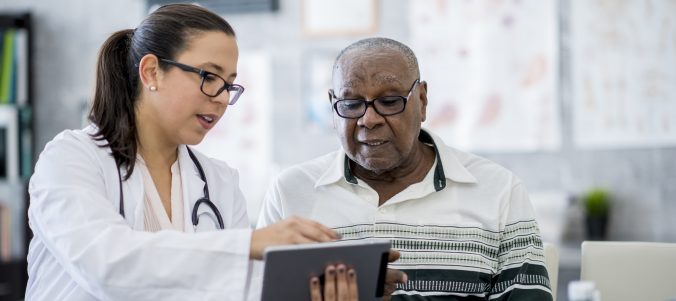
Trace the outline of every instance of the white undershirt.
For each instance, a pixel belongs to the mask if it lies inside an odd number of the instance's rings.
[[[171,183],[171,219],[169,219],[156,187],[148,169],[142,157],[138,154],[137,159],[137,167],[142,175],[144,187],[144,230],[150,232],[157,232],[163,230],[169,230],[184,231],[184,211],[180,171],[180,167],[177,160],[172,164],[171,169],[172,178]]]

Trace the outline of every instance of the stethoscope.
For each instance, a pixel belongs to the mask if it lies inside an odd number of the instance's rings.
[[[215,204],[210,200],[207,180],[201,164],[189,147],[185,146],[191,159],[197,168],[201,179],[204,181],[203,195],[204,196],[197,200],[193,207],[191,219],[192,219],[193,228],[196,230],[199,220],[200,215],[208,215],[213,221],[217,221],[218,225],[221,230],[224,229],[224,224],[222,216]],[[120,196],[119,207],[119,212],[124,218],[125,216],[121,174],[118,167],[119,191]],[[207,205],[210,208],[212,212],[206,211],[198,214],[199,206],[203,204]]]

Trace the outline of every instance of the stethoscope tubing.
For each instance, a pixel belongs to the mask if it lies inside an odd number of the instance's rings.
[[[225,229],[223,218],[220,212],[217,207],[210,199],[208,185],[206,177],[202,167],[199,161],[194,154],[190,148],[186,144],[186,148],[190,157],[197,169],[201,179],[203,180],[205,184],[203,190],[204,196],[196,201],[196,203],[194,204],[191,216],[192,223],[194,228],[196,228],[198,223],[199,219],[198,209],[201,204],[206,204],[213,212],[217,220],[218,225],[221,230]],[[124,199],[122,185],[122,180],[120,171],[118,165],[119,195],[120,193],[119,208],[119,212],[122,217],[125,217],[124,204]]]

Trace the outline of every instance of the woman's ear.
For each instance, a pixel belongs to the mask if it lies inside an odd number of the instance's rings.
[[[157,91],[159,88],[158,84],[159,82],[160,76],[159,61],[158,57],[153,54],[147,54],[142,57],[138,65],[138,69],[140,81],[143,86],[143,88],[152,91]]]

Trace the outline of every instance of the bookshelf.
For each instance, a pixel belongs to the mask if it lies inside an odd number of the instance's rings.
[[[34,127],[32,115],[32,30],[30,13],[4,12],[0,10],[0,272],[0,300],[23,300],[27,280],[26,263],[27,246],[30,238],[26,216],[28,201],[27,185],[34,168]]]

